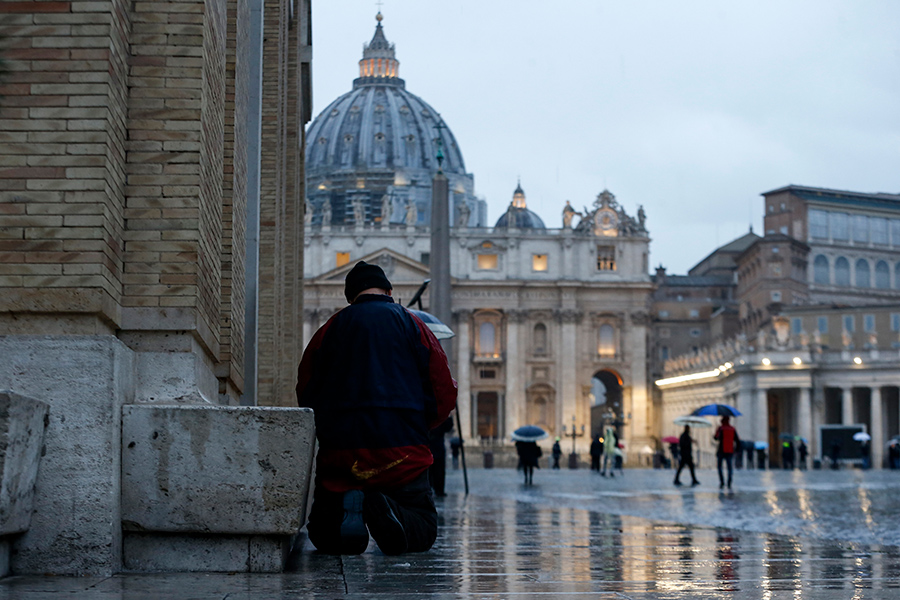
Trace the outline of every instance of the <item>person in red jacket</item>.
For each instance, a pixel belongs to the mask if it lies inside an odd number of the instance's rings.
[[[457,385],[451,376],[447,358],[433,332],[418,318],[392,300],[392,286],[380,266],[359,261],[345,279],[345,296],[350,304],[330,318],[312,337],[299,364],[296,392],[299,406],[314,409],[318,449],[313,503],[307,527],[310,540],[319,551],[331,554],[359,554],[366,550],[370,534],[380,549],[389,555],[430,550],[437,536],[437,515],[427,473],[433,459],[429,447],[429,431],[445,422],[456,403]]]
[[[735,451],[740,445],[740,441],[735,428],[730,424],[730,416],[723,416],[721,423],[714,436],[714,440],[718,440],[717,459],[717,469],[720,482],[720,489],[725,487],[722,465],[724,461],[726,463],[728,475],[727,484],[728,489],[732,488],[733,468],[733,456]]]

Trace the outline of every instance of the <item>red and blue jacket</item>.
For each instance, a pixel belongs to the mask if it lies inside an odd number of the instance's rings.
[[[317,331],[307,346],[298,369],[297,397],[299,406],[314,409],[318,447],[316,483],[333,492],[367,488],[394,487],[410,482],[423,473],[433,462],[429,446],[429,431],[445,421],[456,404],[457,385],[451,376],[447,358],[438,341],[425,323],[385,295],[366,294],[334,315]]]

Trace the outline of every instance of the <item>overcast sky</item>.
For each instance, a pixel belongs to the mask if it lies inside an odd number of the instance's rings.
[[[519,176],[529,205],[551,227],[561,227],[561,210],[567,199],[578,209],[592,204],[597,194],[607,187],[632,216],[643,204],[651,237],[651,268],[661,263],[672,273],[684,273],[717,246],[762,226],[762,192],[793,184],[859,191],[900,193],[900,0],[613,1],[609,0],[512,1],[491,0],[440,2],[417,0],[385,0],[382,7],[386,37],[394,44],[408,90],[434,106],[454,133],[479,196],[486,197],[491,224],[506,210]],[[351,88],[364,43],[374,34],[376,4],[373,0],[313,0],[313,115]]]

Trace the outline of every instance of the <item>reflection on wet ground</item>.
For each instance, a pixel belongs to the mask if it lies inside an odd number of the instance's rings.
[[[894,491],[891,503],[900,503],[894,479],[874,477],[836,496],[843,505],[822,509],[832,501],[833,488],[804,485],[790,488],[791,478],[761,472],[753,485],[747,476],[733,496],[719,496],[718,489],[670,490],[669,474],[651,471],[629,472],[615,483],[584,472],[538,472],[535,487],[522,487],[515,472],[499,470],[470,472],[473,494],[463,496],[459,473],[451,473],[448,483],[449,496],[440,501],[441,535],[429,553],[387,558],[371,544],[361,557],[320,556],[307,545],[297,556],[297,572],[280,575],[220,574],[121,575],[103,579],[15,577],[0,581],[0,598],[182,599],[318,598],[389,599],[616,598],[655,599],[721,598],[812,599],[900,598],[900,546],[835,540],[830,528],[838,523],[838,532],[863,530],[874,536],[897,535],[894,524],[883,520],[888,513],[878,486]],[[718,519],[737,509],[756,530],[712,526],[700,518]],[[789,535],[758,530],[782,519],[812,525]],[[661,520],[660,514],[680,518]]]

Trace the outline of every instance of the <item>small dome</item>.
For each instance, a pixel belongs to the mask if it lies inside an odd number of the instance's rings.
[[[495,228],[543,229],[547,229],[546,228],[541,218],[535,213],[527,208],[525,194],[519,182],[513,194],[513,199],[505,213],[497,221]]]

